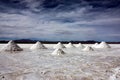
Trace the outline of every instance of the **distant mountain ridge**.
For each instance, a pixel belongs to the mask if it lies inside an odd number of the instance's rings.
[[[70,42],[76,44],[81,43],[85,44],[89,44],[100,43],[100,41],[89,40],[85,41],[71,41],[73,40],[69,41],[52,41],[42,40],[38,40],[24,39],[19,39],[17,40],[13,40],[17,43],[25,43],[23,44],[27,43],[25,44],[32,43],[36,43],[34,42],[39,41],[43,43],[50,44],[55,44],[59,42],[65,43],[69,43]],[[0,40],[0,43],[6,43],[10,40]],[[106,43],[115,44],[120,44],[120,42],[108,42]]]

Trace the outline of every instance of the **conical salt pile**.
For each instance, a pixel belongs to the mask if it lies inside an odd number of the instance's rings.
[[[61,49],[66,47],[60,42],[52,48],[57,49]]]
[[[83,44],[79,43],[77,47],[81,49],[83,49],[85,46]]]
[[[99,48],[111,48],[110,45],[103,41],[96,47]]]
[[[58,55],[56,56],[62,55],[66,54],[65,53],[62,49],[55,49],[52,54],[53,55]]]
[[[94,49],[92,47],[88,46],[87,46],[82,50],[85,51],[94,51]]]
[[[29,49],[33,50],[46,49],[48,49],[40,42],[38,41]]]
[[[70,48],[74,48],[75,47],[71,42],[65,47]]]
[[[17,51],[22,51],[23,49],[18,46],[12,39],[11,41],[7,42],[9,43],[5,45],[1,50],[2,51],[10,51],[8,52]]]
[[[91,46],[94,48],[95,48],[100,44],[96,43],[93,45]]]

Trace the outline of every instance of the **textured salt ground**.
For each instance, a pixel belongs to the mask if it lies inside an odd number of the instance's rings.
[[[45,50],[33,51],[29,50],[30,46],[32,46],[32,44],[19,44],[24,50],[24,51],[16,53],[9,53],[1,52],[0,55],[0,80],[111,80],[110,77],[114,75],[115,74],[114,69],[117,69],[115,68],[120,67],[120,45],[113,45],[112,43],[112,49],[106,49],[108,50],[102,49],[95,49],[95,51],[91,52],[86,52],[79,50],[81,49],[75,48],[67,49],[63,49],[66,53],[65,55],[61,56],[53,56],[50,54],[54,51],[53,46],[55,45],[51,44],[51,45],[46,44],[45,46],[46,46],[50,49]],[[120,80],[120,75],[119,71],[116,75],[117,78],[112,80]],[[0,44],[0,49],[3,45],[5,44]]]

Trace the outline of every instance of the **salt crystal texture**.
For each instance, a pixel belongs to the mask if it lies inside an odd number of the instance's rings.
[[[61,52],[61,50],[57,50],[54,53],[52,47],[53,49],[54,44],[46,44],[45,46],[51,49],[42,49],[38,51],[31,51],[29,50],[29,46],[31,46],[31,44],[20,44],[18,45],[24,49],[25,50],[17,54],[8,54],[5,52],[0,52],[0,80],[120,80],[120,53],[120,44],[112,44],[110,45],[112,48],[104,50],[105,49],[93,49],[96,51],[82,51],[78,48],[69,48],[61,49],[65,52]],[[92,46],[92,44],[84,44],[84,46]],[[6,44],[0,44],[0,50],[4,45]],[[53,51],[53,56],[52,54]]]
[[[115,68],[113,72],[114,72],[114,74],[110,76],[109,80],[120,80],[120,77],[118,76],[120,73],[120,67],[116,67],[118,68]]]

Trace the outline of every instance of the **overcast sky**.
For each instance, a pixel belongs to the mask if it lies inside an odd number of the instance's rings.
[[[69,40],[67,41],[74,40],[88,40],[107,41],[120,41],[120,0],[0,0],[0,39],[27,39],[31,39],[50,40]]]

